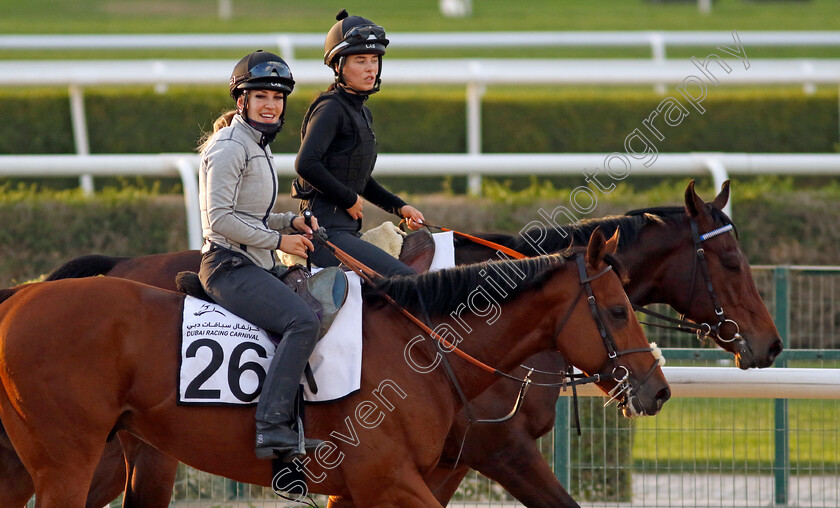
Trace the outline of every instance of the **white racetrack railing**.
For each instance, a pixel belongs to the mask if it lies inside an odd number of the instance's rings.
[[[717,85],[802,85],[809,91],[816,84],[840,85],[840,59],[756,59],[747,61],[725,54],[726,68],[715,60],[710,60],[706,69],[690,60],[562,59],[428,59],[406,60],[388,59],[383,69],[383,80],[390,85],[466,85],[466,153],[481,154],[481,102],[486,86],[561,85],[599,84],[604,85],[656,85],[664,93],[666,84],[676,86],[669,95],[681,101],[687,100],[702,113],[700,103]],[[72,124],[77,154],[90,154],[82,88],[97,85],[154,85],[161,90],[170,84],[223,85],[228,82],[231,65],[229,60],[86,60],[0,61],[0,86],[69,86]],[[332,80],[332,73],[318,60],[299,60],[292,64],[296,83],[326,87]]]
[[[199,248],[202,242],[198,206],[198,190],[196,174],[199,160],[197,155],[185,153],[149,155],[0,155],[0,177],[40,177],[89,175],[96,176],[112,176],[123,175],[180,177],[183,183],[189,241],[190,248]],[[584,171],[605,167],[605,154],[581,153],[577,154],[381,154],[377,160],[377,176],[426,176],[459,175],[463,176],[535,174],[548,175],[580,175],[582,186]],[[840,154],[755,154],[721,153],[661,153],[650,167],[635,163],[629,172],[640,175],[711,175],[717,188],[733,174],[834,175],[840,174]],[[294,154],[275,154],[275,167],[280,176],[294,176]],[[731,217],[732,209],[727,207],[726,211]],[[605,176],[602,182],[610,182]]]
[[[670,386],[673,397],[716,398],[808,399],[840,399],[840,369],[806,368],[775,368],[742,370],[731,367],[665,367],[661,368]],[[604,393],[592,384],[578,387],[578,394],[583,396],[604,397]],[[571,396],[571,390],[567,390],[560,395]],[[667,358],[667,349],[663,352]]]
[[[529,59],[453,58],[449,59],[388,59],[383,66],[382,77],[384,83],[396,85],[539,85],[543,84],[572,85],[584,84],[613,85],[681,84],[691,75],[710,81],[689,59],[670,59],[659,61],[640,59]],[[121,59],[115,60],[0,60],[0,86],[30,86],[159,85],[227,85],[232,66],[230,60]],[[728,71],[715,62],[709,64],[709,70],[722,85],[747,85],[840,84],[840,59],[751,59],[747,61],[725,54]],[[297,84],[323,86],[329,85],[333,79],[332,72],[318,60],[298,60],[290,64]]]
[[[538,32],[519,31],[515,32],[397,32],[388,34],[392,47],[431,49],[472,48],[616,47],[650,47],[653,59],[664,59],[668,47],[687,47],[729,45],[734,43],[732,32],[717,31],[574,31]],[[0,36],[0,50],[58,50],[62,49],[85,50],[213,49],[231,49],[276,48],[286,60],[294,59],[296,49],[323,49],[324,33],[263,33],[259,34],[143,34],[57,35],[37,34]],[[737,33],[741,43],[746,47],[836,47],[840,46],[840,31],[742,31]]]

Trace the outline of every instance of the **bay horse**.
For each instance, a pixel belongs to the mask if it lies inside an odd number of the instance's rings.
[[[720,234],[695,242],[691,222],[704,234],[735,225],[722,211],[729,198],[729,181],[724,183],[719,193],[711,203],[704,203],[696,193],[693,180],[686,188],[684,206],[651,208],[629,212],[625,215],[591,220],[561,228],[538,228],[529,230],[517,237],[493,234],[479,236],[526,254],[537,255],[542,251],[557,251],[586,242],[596,228],[609,234],[620,230],[621,238],[616,255],[627,270],[629,281],[625,288],[634,307],[663,302],[697,323],[720,323],[724,317],[730,322],[708,335],[720,347],[734,354],[739,368],[769,367],[783,349],[779,333],[755,285],[749,264],[735,237],[729,234]],[[543,508],[579,508],[543,458],[535,441],[554,427],[558,389],[538,386],[530,390],[517,416],[500,425],[471,425],[464,411],[458,413],[447,438],[441,462],[426,478],[440,500],[450,500],[471,467],[498,483],[525,506]],[[486,414],[504,414],[517,392],[503,383],[496,383],[472,402]],[[496,256],[495,250],[458,238],[455,251],[456,263],[469,263]],[[564,359],[555,353],[543,352],[529,358],[522,364],[546,371],[554,371],[564,365]],[[706,276],[697,252],[701,247],[708,271]],[[496,460],[502,457],[516,457],[516,461]],[[345,507],[351,504],[333,503],[331,507]],[[466,432],[467,438],[462,447],[461,441]],[[520,375],[525,371],[520,368],[514,373]]]
[[[534,256],[540,251],[559,252],[573,244],[584,245],[597,227],[606,232],[622,231],[617,254],[629,273],[627,292],[633,304],[666,303],[696,322],[710,322],[718,318],[705,280],[699,270],[691,270],[697,261],[689,222],[694,219],[703,234],[733,223],[722,211],[729,198],[729,182],[725,183],[717,197],[710,203],[702,202],[690,181],[686,189],[684,207],[652,208],[564,227],[528,231],[519,236],[479,235]],[[426,477],[442,505],[449,500],[471,467],[499,483],[526,506],[549,507],[578,507],[554,475],[535,444],[536,439],[553,429],[558,389],[533,386],[525,399],[519,414],[502,424],[471,426],[462,451],[460,446],[469,421],[463,411],[459,414],[448,437],[440,465]],[[756,289],[745,254],[731,235],[720,235],[703,242],[713,287],[718,293],[728,318],[739,324],[744,343],[740,345],[730,337],[711,336],[722,347],[733,352],[740,367],[768,366],[781,351],[780,337]],[[128,482],[118,441],[109,442],[93,483],[88,505],[99,507],[114,499],[128,485],[126,501],[135,500],[136,506],[168,506],[178,463],[142,442],[121,434],[121,442],[126,449]],[[196,271],[201,258],[198,250],[134,258],[118,258],[95,255],[74,259],[53,272],[47,280],[103,274],[132,279],[174,290],[174,276],[181,270]],[[477,413],[486,416],[504,414],[517,395],[517,386],[497,382],[489,391],[473,401]],[[456,261],[461,264],[495,258],[495,250],[467,241],[456,241]],[[524,364],[545,371],[560,371],[564,365],[562,356],[548,352],[528,359]],[[29,485],[29,489],[2,506],[23,506],[34,490],[22,465],[17,475],[4,482],[0,476],[0,487],[11,482]],[[500,457],[518,457],[517,462],[496,460]],[[7,460],[20,463],[12,452]],[[333,506],[344,506],[335,498]],[[0,454],[0,465],[6,459]]]
[[[452,385],[458,384],[466,400],[476,397],[498,379],[493,373],[508,372],[536,352],[554,350],[587,375],[599,374],[598,386],[606,392],[613,390],[626,416],[657,414],[671,392],[628,301],[621,279],[606,257],[607,243],[602,233],[595,233],[583,253],[479,264],[410,277],[385,279],[376,290],[366,288],[363,319],[363,365],[360,391],[341,400],[307,407],[307,434],[327,441],[318,451],[295,464],[306,475],[305,492],[334,494],[361,507],[442,508],[422,478],[437,464],[450,423],[462,404]],[[112,276],[34,283],[0,291],[0,416],[9,439],[35,482],[36,507],[80,508],[85,506],[90,482],[108,437],[119,431],[129,432],[192,467],[242,482],[272,486],[272,463],[257,459],[253,450],[254,407],[183,406],[176,403],[183,295]],[[429,369],[445,352],[417,329],[396,307],[388,304],[381,292],[415,313],[422,311],[434,322],[462,332],[450,361],[453,380],[440,368]],[[484,294],[485,301],[477,306],[473,294]],[[489,373],[475,365],[493,366]],[[436,295],[432,301],[420,295]]]

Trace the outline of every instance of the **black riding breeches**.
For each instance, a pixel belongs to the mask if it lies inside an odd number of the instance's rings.
[[[330,241],[343,251],[384,276],[407,275],[416,274],[414,270],[378,247],[361,239],[353,233],[342,231],[328,231],[328,237]],[[336,257],[324,246],[316,243],[315,249],[311,256],[312,263],[320,267],[335,266],[341,264]]]
[[[199,273],[199,277],[206,292],[216,303],[233,313],[255,325],[282,337],[284,342],[292,341],[311,351],[317,341],[320,325],[318,318],[306,303],[289,287],[266,270],[254,264],[246,257],[225,248],[216,247],[203,255]]]

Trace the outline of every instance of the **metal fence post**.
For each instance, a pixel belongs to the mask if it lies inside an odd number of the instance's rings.
[[[788,403],[788,399],[775,399],[774,404],[774,459],[773,464],[775,501],[776,505],[786,505],[788,501],[788,494],[790,469]],[[785,349],[789,346],[789,330],[790,302],[789,291],[790,271],[788,267],[781,266],[774,268],[775,303],[774,316],[775,323],[778,329]],[[786,360],[776,360],[775,366],[781,368],[786,367]]]
[[[570,486],[571,480],[570,453],[570,432],[569,428],[570,410],[570,397],[564,397],[562,396],[557,399],[554,432],[554,473],[558,480],[567,490],[571,490]]]

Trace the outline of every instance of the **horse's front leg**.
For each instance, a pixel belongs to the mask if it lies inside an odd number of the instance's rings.
[[[489,460],[470,464],[484,475],[500,484],[519,501],[530,508],[580,508],[579,504],[572,498],[550,469],[532,437],[524,433],[511,433],[505,439],[505,455],[488,454]]]
[[[384,466],[387,476],[375,473],[362,475],[359,481],[347,480],[347,486],[354,501],[349,504],[335,504],[343,508],[349,508],[353,506],[360,508],[443,508],[429,489],[419,472],[413,464],[392,464]]]
[[[169,506],[179,462],[136,437],[125,432],[120,432],[119,437],[125,456],[127,471],[126,492],[123,504],[123,508],[164,508]]]
[[[454,495],[464,478],[470,472],[470,467],[462,464],[454,469],[439,465],[434,470],[424,475],[424,479],[438,501],[445,506]]]

